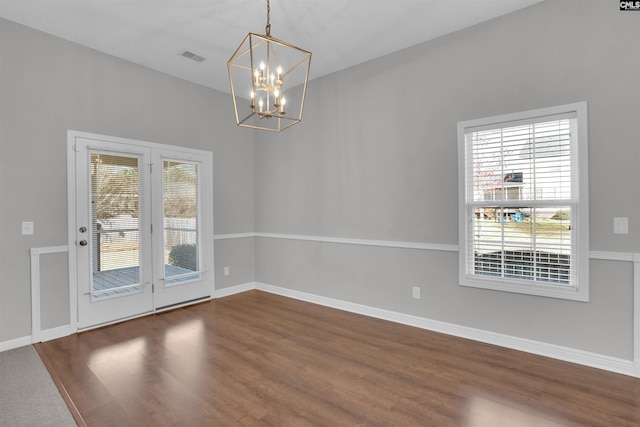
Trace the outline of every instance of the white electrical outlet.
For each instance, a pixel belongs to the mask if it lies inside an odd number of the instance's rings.
[[[421,288],[419,287],[413,287],[413,293],[412,295],[414,299],[420,299],[420,294]]]
[[[32,222],[22,222],[22,235],[33,235],[34,231],[34,223]]]
[[[229,266],[225,266],[224,269],[224,274],[225,276],[229,276],[230,274],[230,268]]]

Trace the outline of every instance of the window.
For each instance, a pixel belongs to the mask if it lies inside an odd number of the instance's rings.
[[[163,164],[163,194],[164,228],[165,285],[168,286],[190,280],[200,280],[198,240],[199,234],[198,226],[199,210],[198,191],[199,175],[197,163],[193,163],[164,159]]]
[[[460,285],[584,301],[588,301],[588,217],[586,103],[573,104],[458,123],[459,168],[460,256]]]

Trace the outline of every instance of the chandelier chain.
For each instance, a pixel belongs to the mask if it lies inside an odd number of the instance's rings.
[[[267,18],[266,31],[266,35],[269,36],[270,36],[270,30],[271,26],[270,21],[270,0],[267,0]]]

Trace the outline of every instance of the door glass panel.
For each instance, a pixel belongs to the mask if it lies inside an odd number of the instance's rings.
[[[140,277],[139,192],[139,158],[93,152],[90,157],[91,161],[90,181],[91,185],[92,249],[92,281],[91,292],[92,300],[128,295],[141,292]]]
[[[199,183],[198,164],[175,161],[163,160],[163,200],[164,228],[163,232],[164,242],[165,286],[170,286],[200,279],[199,267],[200,261],[200,254],[198,241]]]

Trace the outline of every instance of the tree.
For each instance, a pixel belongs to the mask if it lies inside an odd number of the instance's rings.
[[[196,164],[165,161],[163,166],[164,206],[164,216],[167,218],[197,218],[198,197],[198,173]]]
[[[138,218],[138,193],[139,189],[138,170],[138,159],[134,158],[100,154],[91,154],[91,184],[93,209],[97,219],[109,219],[118,217],[122,215],[130,215],[134,218]]]

